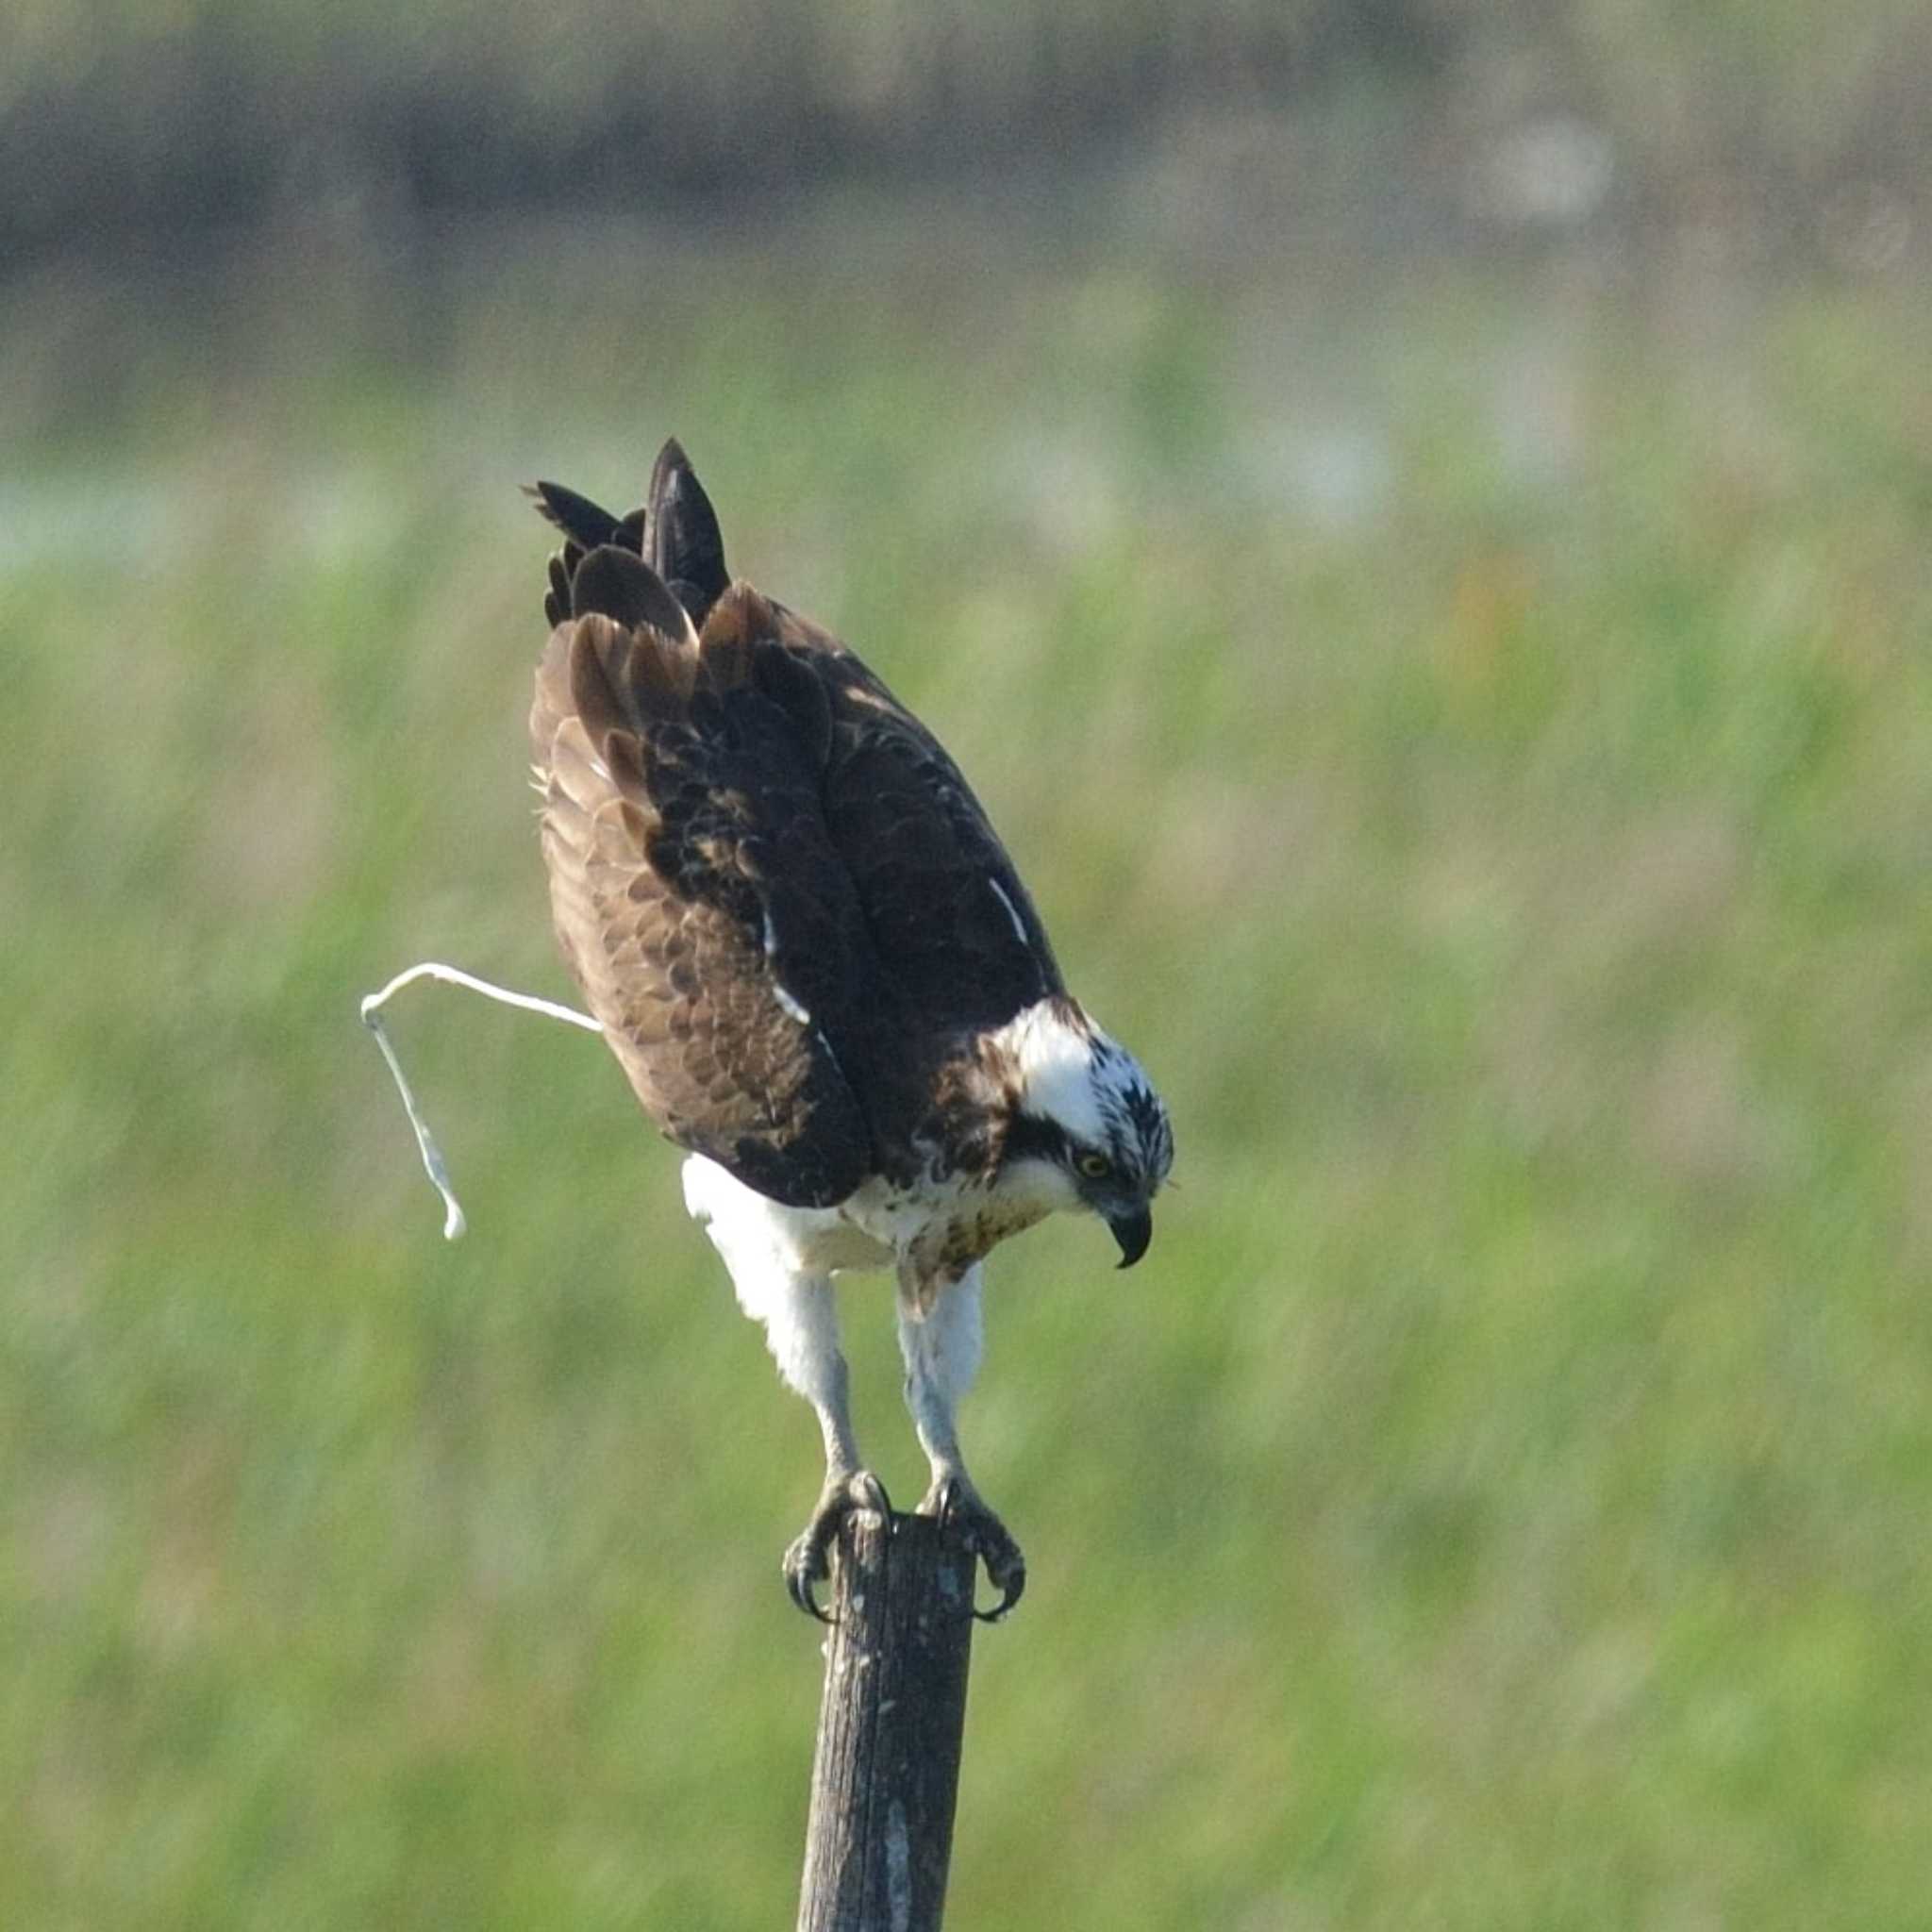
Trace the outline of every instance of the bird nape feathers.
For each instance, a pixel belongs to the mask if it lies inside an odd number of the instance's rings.
[[[842,1271],[893,1268],[908,1404],[933,1478],[920,1509],[958,1524],[1010,1609],[1025,1583],[1020,1549],[967,1476],[954,1418],[980,1359],[982,1260],[994,1245],[1057,1209],[1088,1209],[1107,1221],[1128,1267],[1151,1241],[1150,1205],[1173,1161],[1169,1115],[1139,1064],[1071,998],[1032,900],[972,791],[939,741],[838,639],[727,574],[717,518],[676,441],[658,456],[644,507],[618,519],[560,485],[536,485],[537,508],[563,535],[543,602],[550,628],[529,721],[555,927],[565,959],[647,1114],[685,1150],[685,1202],[724,1258],[743,1310],[762,1322],[783,1379],[813,1404],[824,1434],[827,1471],[817,1507],[782,1565],[791,1595],[812,1612],[841,1515],[888,1504],[855,1442],[832,1290]]]

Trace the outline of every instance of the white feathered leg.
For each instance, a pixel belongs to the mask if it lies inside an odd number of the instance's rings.
[[[723,1256],[743,1311],[761,1322],[782,1380],[812,1404],[821,1426],[827,1466],[820,1498],[806,1529],[788,1548],[781,1562],[789,1592],[801,1608],[823,1618],[813,1588],[829,1575],[829,1554],[842,1517],[856,1507],[890,1511],[883,1486],[861,1462],[850,1416],[848,1368],[841,1351],[831,1278],[810,1253],[817,1213],[784,1208],[741,1185],[718,1165],[694,1156],[683,1171],[687,1206]]]
[[[1004,1596],[999,1606],[984,1617],[996,1622],[1018,1601],[1025,1583],[1024,1559],[1016,1542],[977,1491],[966,1471],[957,1436],[956,1407],[974,1380],[983,1351],[982,1271],[976,1264],[957,1282],[939,1289],[936,1295],[923,1296],[914,1283],[902,1274],[897,1305],[899,1340],[906,1367],[906,1400],[932,1471],[932,1483],[918,1510],[959,1526]]]
[[[837,1313],[829,1276],[804,1276],[778,1280],[759,1314],[765,1324],[767,1342],[784,1382],[812,1404],[822,1430],[828,1473],[845,1476],[859,1469],[859,1456],[850,1414],[848,1368],[841,1347]]]
[[[897,1305],[899,1340],[906,1369],[905,1395],[920,1440],[931,1465],[935,1488],[948,1477],[963,1482],[967,1478],[957,1438],[956,1407],[974,1383],[983,1352],[982,1274],[976,1265],[955,1284],[940,1289],[930,1307],[922,1312],[918,1300],[902,1287]]]

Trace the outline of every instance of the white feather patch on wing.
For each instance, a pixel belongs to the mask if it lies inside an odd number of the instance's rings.
[[[1004,890],[996,878],[989,877],[987,883],[1005,909],[1017,938],[1024,944],[1030,943],[1025,927],[1010,897]]]
[[[811,1016],[808,1008],[794,997],[776,976],[774,972],[772,981],[773,991],[783,1011],[799,1025],[808,1027],[811,1023]],[[768,960],[775,962],[777,948],[775,929],[769,908],[763,912],[762,932],[763,950]]]

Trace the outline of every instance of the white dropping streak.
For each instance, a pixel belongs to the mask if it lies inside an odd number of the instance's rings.
[[[400,989],[425,976],[480,993],[501,1003],[541,1013],[600,1034],[604,1029],[593,1017],[560,1004],[507,990],[441,962],[423,962],[398,974],[377,992],[365,996],[360,1003],[360,1016],[375,1037],[392,1075],[416,1138],[425,1172],[445,1203],[444,1238],[453,1241],[466,1231],[467,1222],[454,1192],[443,1156],[416,1101],[380,1016],[380,1009]]]
[[[1016,935],[1024,944],[1030,944],[1025,927],[1010,897],[1004,890],[996,878],[989,877],[988,884],[1006,910]]]

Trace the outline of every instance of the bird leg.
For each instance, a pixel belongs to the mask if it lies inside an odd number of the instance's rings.
[[[879,1479],[862,1465],[850,1418],[847,1366],[841,1350],[831,1277],[805,1267],[796,1253],[775,1237],[772,1217],[778,1211],[708,1160],[694,1157],[685,1164],[686,1203],[726,1261],[741,1307],[765,1326],[767,1341],[783,1382],[811,1402],[823,1433],[826,1469],[821,1494],[806,1528],[786,1549],[781,1566],[788,1592],[797,1607],[824,1622],[830,1621],[818,1604],[814,1587],[828,1578],[831,1550],[843,1516],[858,1507],[889,1512],[890,1506]]]
[[[1018,1602],[1025,1585],[1025,1563],[1017,1542],[979,1494],[966,1471],[957,1436],[955,1410],[976,1373],[982,1347],[980,1270],[976,1264],[956,1282],[923,1291],[902,1273],[898,1301],[899,1336],[907,1371],[906,1398],[932,1471],[932,1483],[916,1510],[958,1532],[968,1548],[984,1563],[990,1579],[1002,1592],[1000,1603],[990,1611],[974,1610],[983,1622],[999,1622]]]
[[[825,1624],[833,1622],[816,1600],[815,1586],[828,1578],[830,1552],[844,1516],[855,1510],[874,1510],[890,1517],[891,1504],[877,1475],[861,1465],[850,1420],[847,1366],[835,1345],[830,1364],[809,1395],[819,1419],[825,1446],[826,1473],[820,1497],[805,1530],[787,1547],[781,1565],[787,1590],[796,1607]]]
[[[780,1563],[788,1592],[797,1607],[823,1622],[831,1622],[817,1601],[815,1587],[829,1577],[830,1553],[844,1516],[858,1508],[890,1514],[890,1502],[876,1475],[862,1465],[850,1416],[848,1368],[841,1348],[830,1280],[822,1276],[794,1276],[761,1302],[768,1341],[784,1380],[811,1402],[821,1426],[827,1467],[820,1496],[805,1529],[788,1547]]]

